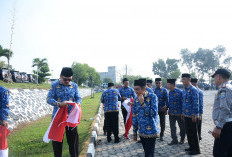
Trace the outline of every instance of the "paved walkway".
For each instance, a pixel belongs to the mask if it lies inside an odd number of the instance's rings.
[[[124,129],[123,118],[121,113],[120,111],[119,118],[119,135],[122,139],[120,143],[114,144],[112,139],[112,142],[108,143],[106,139],[106,136],[103,135],[103,129],[102,131],[104,116],[102,119],[101,117],[100,129],[98,139],[98,143],[96,149],[96,156],[99,157],[105,156],[116,157],[142,156],[143,157],[144,155],[142,145],[141,143],[134,142],[132,139],[132,129],[131,127],[130,134],[130,140],[127,140],[123,138]],[[212,136],[208,132],[208,131],[213,129],[213,122],[211,117],[214,98],[216,91],[205,91],[204,94],[204,111],[202,129],[202,139],[200,143],[201,150],[201,154],[200,155],[196,155],[194,156],[201,157],[211,157],[212,155],[213,141],[214,140]],[[185,153],[184,149],[189,147],[188,146],[187,142],[187,138],[186,136],[185,143],[181,145],[177,145],[169,146],[168,144],[171,140],[170,133],[169,120],[167,115],[166,120],[166,128],[164,137],[164,141],[161,142],[158,138],[156,141],[155,156],[168,157],[188,157],[190,156]],[[179,133],[179,131],[177,128],[177,132]]]

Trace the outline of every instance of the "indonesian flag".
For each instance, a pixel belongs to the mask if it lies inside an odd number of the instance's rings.
[[[126,123],[125,128],[125,132],[124,137],[128,139],[129,139],[128,134],[130,129],[132,125],[132,104],[131,106],[127,104],[130,102],[134,102],[132,101],[134,100],[129,98],[125,100],[122,104],[125,108],[127,111]]]
[[[76,127],[80,122],[82,112],[81,109],[81,105],[74,102],[69,102],[68,100],[67,104],[73,106],[73,107],[68,116],[68,107],[63,107],[59,108],[54,117],[43,138],[43,141],[47,143],[49,143],[50,140],[61,142],[63,141],[63,136],[65,129],[66,126],[72,127]]]
[[[5,126],[0,125],[0,157],[8,157],[8,149],[7,136],[10,132],[10,130]]]

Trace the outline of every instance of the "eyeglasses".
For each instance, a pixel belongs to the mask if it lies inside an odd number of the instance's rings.
[[[70,81],[68,82],[72,81],[72,79],[63,78],[63,81],[66,81],[64,82],[68,81]]]

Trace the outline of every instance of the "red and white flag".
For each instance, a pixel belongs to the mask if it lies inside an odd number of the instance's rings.
[[[8,157],[8,149],[7,136],[10,132],[10,130],[5,126],[0,125],[0,157]]]
[[[74,102],[67,102],[68,105],[73,105],[73,107],[68,116],[68,107],[63,107],[59,108],[54,117],[43,138],[43,141],[47,143],[51,140],[55,141],[62,142],[65,129],[66,126],[72,127],[76,127],[80,122],[82,112],[81,109],[81,105]]]
[[[128,139],[129,139],[128,134],[130,129],[132,125],[132,105],[128,105],[129,101],[130,102],[132,103],[134,99],[129,99],[129,98],[122,103],[122,104],[125,108],[127,110],[127,114],[125,128],[125,132],[124,137]]]

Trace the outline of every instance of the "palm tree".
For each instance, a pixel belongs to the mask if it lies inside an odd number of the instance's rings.
[[[0,57],[6,57],[7,58],[8,68],[8,82],[9,82],[13,81],[11,80],[10,65],[10,59],[13,55],[13,52],[8,49],[3,49],[1,45],[0,46]]]
[[[39,58],[35,58],[33,59],[33,63],[32,67],[35,67],[36,65],[37,69],[37,85],[38,83],[38,72],[39,72],[41,67],[48,65],[47,60],[46,58],[41,59]]]

